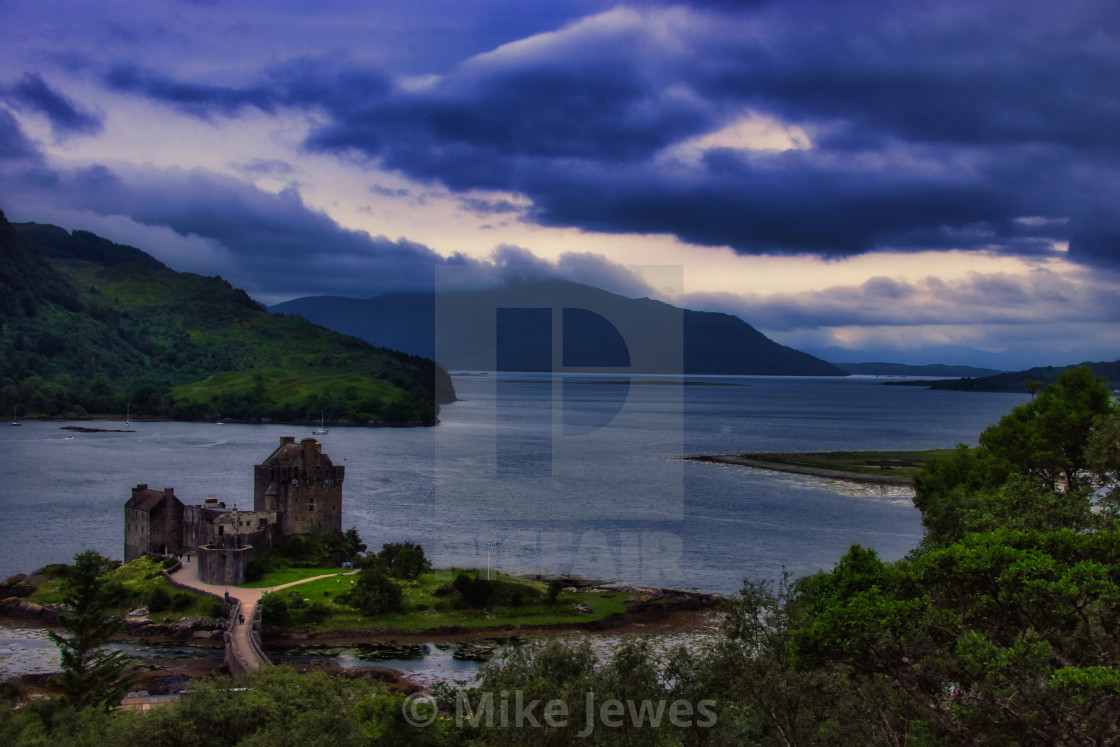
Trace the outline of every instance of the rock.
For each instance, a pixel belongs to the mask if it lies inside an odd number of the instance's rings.
[[[35,590],[35,586],[26,582],[29,577],[25,574],[17,574],[0,581],[0,599],[12,597],[24,598],[30,596]]]
[[[10,597],[0,601],[0,613],[28,619],[38,619],[51,623],[56,622],[65,610],[63,606],[55,604],[41,605],[15,597]]]
[[[43,607],[35,603],[25,601],[17,597],[8,597],[0,601],[0,612],[13,616],[33,619],[38,618],[42,615]]]

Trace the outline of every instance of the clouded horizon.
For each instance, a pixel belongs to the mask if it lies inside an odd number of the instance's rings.
[[[10,220],[50,222],[138,246],[179,270],[221,275],[267,303],[308,295],[368,296],[430,286],[434,266],[471,263],[496,278],[520,264],[630,295],[650,295],[693,308],[734,312],[778,341],[835,360],[971,363],[1011,368],[1120,358],[1120,88],[1120,7],[1110,0],[916,3],[805,0],[620,4],[574,0],[539,5],[515,0],[273,4],[195,0],[143,5],[45,0],[0,6],[0,20],[15,33],[0,54],[0,206]],[[670,297],[628,267],[682,265],[686,293]]]

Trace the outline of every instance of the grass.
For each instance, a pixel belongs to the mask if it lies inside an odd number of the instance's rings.
[[[456,594],[440,596],[436,590],[449,583],[461,571],[477,577],[477,571],[462,571],[439,570],[422,574],[417,580],[401,582],[406,612],[373,616],[363,615],[356,610],[334,602],[336,596],[348,590],[353,579],[331,577],[302,584],[277,592],[312,603],[325,602],[331,607],[331,615],[322,622],[309,626],[313,631],[320,632],[365,630],[383,632],[415,633],[451,626],[469,630],[530,626],[552,626],[587,623],[602,620],[614,614],[625,612],[627,593],[620,591],[585,592],[561,592],[553,604],[544,600],[547,585],[541,582],[527,581],[495,572],[491,576],[494,581],[507,585],[524,588],[526,597],[538,595],[538,599],[520,604],[494,605],[481,610],[456,608]],[[583,614],[574,609],[575,604],[585,604],[592,612]]]
[[[954,449],[940,449],[919,451],[870,451],[803,453],[747,453],[734,455],[740,458],[780,466],[848,473],[871,477],[892,477],[912,480],[930,458],[951,454]]]
[[[321,567],[319,568],[288,568],[278,571],[268,572],[259,580],[243,584],[238,587],[247,589],[268,588],[279,586],[306,579],[331,574],[340,574],[345,572],[336,567]],[[304,585],[299,585],[302,590]]]
[[[185,616],[210,617],[214,611],[215,599],[205,594],[173,586],[162,574],[162,565],[150,558],[140,558],[123,565],[108,574],[107,583],[116,583],[123,598],[117,610],[122,613],[129,610],[147,606],[153,592],[158,589],[165,594],[169,604],[168,609],[149,613],[148,618],[155,623],[172,623]],[[42,575],[33,579],[35,589],[28,600],[41,605],[63,603],[62,585],[69,568],[61,563],[46,567]]]

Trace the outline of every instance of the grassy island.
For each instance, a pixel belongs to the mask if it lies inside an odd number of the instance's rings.
[[[848,451],[805,453],[750,453],[723,455],[702,455],[689,458],[695,461],[738,465],[819,477],[889,485],[912,485],[915,476],[931,458],[952,454],[952,449],[918,451]]]

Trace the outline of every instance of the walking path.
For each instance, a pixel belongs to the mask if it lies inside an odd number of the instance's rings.
[[[340,574],[332,573],[304,579],[273,587],[252,589],[208,584],[201,581],[198,576],[198,565],[197,561],[182,563],[180,569],[169,575],[177,583],[222,597],[227,596],[240,602],[240,617],[234,621],[230,640],[233,654],[246,664],[246,669],[253,670],[270,663],[252,644],[250,637],[252,626],[253,613],[262,596],[266,593]],[[344,575],[349,575],[357,571],[351,571]]]

